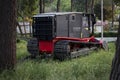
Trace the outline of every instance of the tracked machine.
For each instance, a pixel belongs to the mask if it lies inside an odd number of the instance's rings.
[[[107,48],[107,44],[103,41],[95,39],[92,35],[94,34],[94,30],[95,18],[94,14],[88,14],[80,12],[65,12],[63,13],[48,13],[38,14],[34,16],[33,15],[33,20],[32,29],[33,37],[28,41],[27,48],[32,57],[41,56],[41,55],[48,56],[52,56],[56,59],[62,60],[67,59],[73,58],[76,57],[83,55],[85,55],[89,53],[89,51],[94,50],[98,48],[102,48],[106,49]]]

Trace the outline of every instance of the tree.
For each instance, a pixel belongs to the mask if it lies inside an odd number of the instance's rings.
[[[88,10],[88,0],[85,0],[85,11],[87,14]]]
[[[120,6],[120,0],[114,0],[114,3],[119,6]]]
[[[81,0],[74,0],[75,3],[73,4],[75,4],[74,7],[76,11],[81,12],[85,12],[85,1]]]
[[[17,5],[18,3],[17,7],[17,11],[18,15],[17,13],[19,19],[20,18],[21,19],[22,17],[22,19],[26,17],[31,18],[34,14],[38,13],[37,8],[38,10],[38,3],[39,5],[38,0],[17,0]]]
[[[71,0],[71,13],[73,10],[73,5],[74,7],[73,3],[73,0]]]
[[[114,25],[114,1],[112,0],[112,28]]]
[[[16,0],[0,0],[0,70],[6,69],[10,69],[14,68],[14,67],[16,63]]]
[[[103,16],[103,20],[110,20],[112,17],[112,11],[111,4],[111,0],[108,1],[108,0],[105,1],[105,0],[104,1],[103,13],[104,15]],[[99,19],[101,20],[101,6],[100,2],[99,2],[95,4],[94,11],[96,15],[98,18]]]
[[[116,43],[116,50],[115,55],[112,62],[112,67],[110,76],[110,80],[120,80],[120,16],[119,18],[119,24],[118,35]],[[120,0],[114,0],[115,4],[120,6]]]
[[[42,1],[43,7],[43,13],[48,11],[45,10],[47,7],[49,11],[50,10],[51,10],[51,6],[52,8],[51,4],[56,1],[54,0],[44,0]],[[55,4],[55,6],[56,6],[56,5]],[[51,12],[51,11],[50,11],[50,12]]]
[[[40,8],[39,13],[44,13],[45,11],[45,0],[39,0],[39,6]]]
[[[60,7],[60,11],[65,12],[70,12],[71,10],[71,0],[61,0]],[[74,9],[74,0],[73,1],[72,6],[73,4],[73,11]]]
[[[45,4],[44,2],[45,6],[45,12],[57,12],[57,4],[59,3],[58,0],[44,0]],[[59,11],[66,12],[70,12],[71,10],[71,0],[60,0],[60,6]],[[73,6],[74,4],[74,0],[73,1]],[[74,10],[74,5],[73,8]]]
[[[84,12],[89,13],[93,12],[94,4],[95,3],[94,0],[74,0],[75,4],[75,7],[76,11]],[[95,0],[95,1],[96,1],[97,0]],[[92,10],[92,11],[91,12],[91,10]]]
[[[120,80],[120,24],[119,24],[118,35],[116,43],[116,50],[115,55],[113,59],[111,72],[110,76],[110,80]],[[119,23],[120,23],[120,17],[119,19]]]
[[[91,0],[91,13],[94,13],[94,0]]]
[[[60,10],[60,4],[61,0],[57,0],[57,12],[61,11]]]

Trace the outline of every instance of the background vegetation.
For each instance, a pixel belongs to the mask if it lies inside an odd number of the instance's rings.
[[[39,13],[39,0],[17,0],[18,4],[18,17],[20,21],[21,17],[31,17],[35,14]],[[73,11],[84,12],[85,12],[86,7],[84,6],[87,5],[88,12],[88,13],[95,12],[95,13],[99,20],[100,18],[100,13],[101,7],[100,9],[101,3],[100,1],[102,0],[94,0],[94,4],[93,2],[94,8],[93,6],[94,11],[91,11],[92,1],[93,0],[87,0],[87,4],[86,5],[86,1],[85,3],[86,0],[83,1],[84,0],[73,0]],[[104,20],[111,20],[112,18],[112,0],[104,0]],[[45,4],[45,12],[56,12],[57,8],[57,0],[44,0]],[[67,12],[65,11],[70,12],[71,10],[71,0],[60,0],[60,12]],[[116,0],[114,0],[114,4],[113,2],[114,8],[114,17],[116,17],[116,13],[117,15],[120,10],[118,9],[119,3],[120,1]]]
[[[104,37],[117,37],[118,35],[118,33],[116,32],[104,32],[103,35],[104,33]],[[101,33],[95,33],[94,36],[97,37],[101,37]]]

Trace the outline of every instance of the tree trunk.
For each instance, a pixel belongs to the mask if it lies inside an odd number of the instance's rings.
[[[73,10],[73,0],[71,0],[71,13]]]
[[[60,10],[60,0],[57,0],[57,12],[61,11]]]
[[[116,43],[116,50],[115,55],[113,59],[111,72],[110,76],[110,80],[120,80],[120,17],[119,19],[119,24],[118,35]]]
[[[13,69],[16,63],[16,0],[0,0],[0,70],[7,69]]]
[[[39,7],[39,13],[43,13],[43,0],[39,0],[39,5],[40,9]]]
[[[112,0],[112,28],[114,25],[114,1]]]
[[[91,0],[91,13],[94,13],[94,0]]]
[[[88,10],[88,0],[85,0],[85,11],[87,14]]]
[[[42,10],[44,14],[45,10],[45,0],[43,0],[43,10]]]

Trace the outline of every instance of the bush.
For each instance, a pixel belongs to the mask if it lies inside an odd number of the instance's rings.
[[[103,35],[105,37],[117,37],[118,33],[114,32],[104,32]],[[95,33],[94,36],[97,37],[101,37],[101,33]]]

